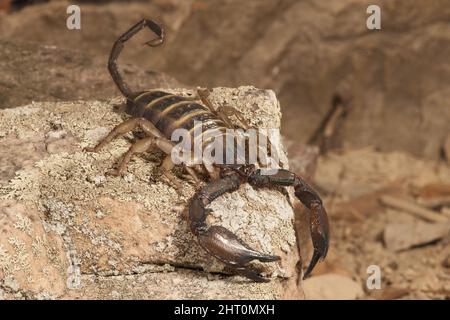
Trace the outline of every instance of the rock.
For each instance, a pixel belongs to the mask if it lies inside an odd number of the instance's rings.
[[[330,273],[309,278],[303,282],[303,286],[305,298],[309,300],[353,300],[363,296],[363,291],[361,285],[350,278],[342,275]]]
[[[343,152],[330,152],[326,155],[318,159],[315,177],[315,181],[318,186],[329,193],[335,193],[352,198],[370,194],[383,189],[392,189],[399,185],[399,181],[407,181],[413,186],[418,188],[432,184],[446,185],[450,179],[450,166],[441,161],[426,160],[418,158],[407,153],[397,151],[391,152],[380,152],[371,147],[362,148]]]
[[[417,221],[410,223],[393,223],[386,225],[384,232],[384,242],[386,247],[391,250],[398,251],[430,243],[446,236],[450,231],[450,223],[428,223]]]
[[[182,268],[171,270],[165,270],[161,268],[151,271],[147,271],[144,275],[111,275],[105,276],[95,275],[82,275],[81,280],[82,286],[76,290],[70,290],[65,298],[72,299],[154,299],[158,300],[163,299],[228,299],[231,297],[235,299],[273,299],[279,298],[277,291],[273,291],[274,285],[270,283],[257,284],[246,281],[238,280],[221,279],[217,275],[210,278],[204,276],[199,278],[198,272]]]
[[[158,173],[161,155],[154,153],[133,158],[125,177],[112,177],[105,174],[129,147],[126,138],[117,139],[98,154],[85,153],[82,148],[93,144],[111,128],[122,121],[121,115],[112,112],[113,103],[94,101],[72,102],[46,102],[0,111],[0,154],[7,155],[1,162],[7,169],[0,176],[0,287],[6,299],[12,299],[18,294],[29,299],[98,298],[140,298],[144,299],[183,298],[220,298],[237,299],[300,298],[303,294],[297,289],[295,266],[298,259],[298,254],[293,224],[293,212],[289,199],[278,190],[256,190],[245,184],[237,191],[223,196],[212,203],[211,222],[229,228],[257,250],[282,255],[281,263],[260,264],[272,282],[262,284],[229,274],[222,264],[199,247],[183,215],[171,209],[176,205],[185,206],[194,192],[194,185],[180,179],[182,198]],[[279,104],[273,92],[249,87],[241,87],[237,89],[219,88],[212,90],[211,100],[238,107],[250,123],[279,129],[280,119]],[[187,90],[174,90],[181,94]]]

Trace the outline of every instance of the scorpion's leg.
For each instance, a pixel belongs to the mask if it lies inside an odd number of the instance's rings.
[[[210,91],[207,89],[198,89],[197,94],[200,99],[210,110],[212,112],[217,115],[227,124],[231,127],[235,127],[229,117],[234,115],[238,121],[240,125],[239,127],[246,130],[250,129],[251,127],[245,119],[242,112],[233,107],[229,106],[222,106],[215,108],[209,99]]]
[[[171,156],[169,153],[164,159],[160,168],[162,170],[162,174],[167,178],[169,183],[177,190],[181,190],[181,185],[177,180],[175,176],[172,172],[173,166],[174,168],[174,164],[172,161]]]
[[[172,143],[164,138],[147,137],[137,141],[131,145],[129,149],[126,153],[121,161],[117,170],[114,170],[109,174],[117,176],[123,175],[126,170],[127,166],[131,159],[134,154],[142,153],[148,151],[154,144],[160,149],[166,153],[170,153],[172,147]]]
[[[190,177],[193,181],[194,183],[199,184],[201,181],[197,175],[194,168],[192,168],[186,165],[185,168]]]
[[[227,117],[231,122],[230,117],[231,116],[233,116],[238,120],[240,128],[242,128],[246,130],[250,129],[251,127],[248,123],[244,118],[243,113],[231,106],[225,105],[227,106],[221,106],[217,109],[217,113],[223,115],[223,117]]]
[[[127,151],[122,160],[117,170],[113,170],[110,174],[113,175],[118,176],[122,175],[125,171],[129,162],[134,154],[138,153],[142,153],[148,150],[155,142],[155,138],[153,137],[148,137],[139,140],[130,146],[129,150]]]
[[[95,147],[89,147],[85,148],[85,151],[92,152],[98,152],[102,148],[113,140],[123,135],[128,132],[135,130],[136,128],[140,128],[143,131],[149,136],[153,137],[162,138],[162,135],[158,129],[149,121],[143,118],[131,118],[117,125],[114,129],[110,131],[108,135],[101,140]]]
[[[164,142],[160,142],[156,145],[168,155],[164,159],[160,168],[162,170],[162,174],[168,179],[170,184],[178,191],[181,192],[181,184],[177,181],[177,177],[173,174],[172,170],[174,166],[172,158],[171,151],[174,145],[174,143],[170,141]],[[194,169],[189,167],[186,165],[184,166],[189,176],[183,175],[184,178],[188,180],[189,179],[197,185],[200,183],[200,180],[196,174]]]
[[[197,94],[200,99],[207,108],[213,113],[217,116],[230,128],[235,127],[229,116],[234,114],[241,124],[241,128],[248,129],[249,125],[245,121],[242,116],[242,114],[237,114],[240,112],[235,109],[229,106],[225,107],[214,108],[213,104],[209,99],[210,91],[207,89],[198,89]]]
[[[294,188],[296,197],[310,210],[310,228],[314,251],[311,261],[304,274],[304,278],[309,275],[319,260],[323,260],[327,254],[329,243],[329,229],[327,213],[318,194],[304,180],[288,170],[278,169],[277,173],[272,175],[262,175],[259,169],[248,175],[248,182],[252,185],[259,187],[269,187],[274,185],[287,186],[293,186]]]
[[[203,167],[209,176],[211,181],[220,179],[220,171],[215,168],[213,164],[204,162],[203,165]]]
[[[258,273],[246,266],[251,260],[258,260],[262,262],[269,262],[281,260],[279,256],[269,255],[256,251],[249,246],[229,230],[220,226],[212,226],[208,227],[206,223],[206,218],[209,211],[206,207],[215,199],[225,193],[234,191],[238,189],[241,183],[241,178],[238,174],[234,173],[219,180],[212,181],[194,195],[189,206],[189,220],[191,231],[197,236],[199,243],[205,250],[224,263],[239,273],[255,281],[269,281],[261,277]]]
[[[162,173],[169,181],[175,189],[179,191],[181,190],[181,186],[176,177],[172,172],[174,165],[172,158],[172,150],[175,145],[172,141],[165,139],[161,138],[156,140],[156,144],[159,149],[163,151],[167,155],[164,159],[161,166]],[[195,183],[199,183],[200,181],[196,174],[194,170],[185,165],[184,167],[192,179]]]

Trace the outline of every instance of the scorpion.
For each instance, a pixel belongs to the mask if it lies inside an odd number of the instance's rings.
[[[210,254],[230,268],[233,272],[257,282],[265,282],[270,281],[249,265],[251,261],[272,262],[281,260],[280,256],[267,254],[254,250],[240,238],[225,227],[215,225],[207,226],[206,217],[213,211],[207,208],[209,204],[222,195],[238,190],[243,183],[248,183],[255,188],[270,187],[293,187],[295,195],[308,210],[311,236],[314,250],[311,260],[304,274],[303,279],[309,275],[319,260],[325,259],[329,243],[329,230],[327,214],[319,195],[310,185],[299,176],[285,169],[278,169],[275,174],[264,174],[259,164],[224,165],[207,163],[197,164],[182,163],[182,167],[190,178],[199,186],[201,181],[197,174],[201,172],[209,175],[209,180],[203,188],[198,188],[189,203],[188,214],[188,223],[191,231],[196,237],[200,246]],[[250,128],[239,111],[231,107],[214,108],[208,98],[208,90],[198,89],[197,98],[171,94],[160,90],[152,90],[133,92],[122,78],[117,66],[117,60],[126,42],[141,30],[147,28],[157,37],[145,43],[152,48],[164,44],[165,34],[163,27],[158,23],[149,19],[143,19],[118,38],[113,45],[108,62],[108,69],[115,84],[126,99],[125,113],[132,117],[115,127],[94,147],[84,148],[88,152],[97,152],[114,139],[138,128],[146,136],[133,143],[123,157],[117,169],[111,173],[115,175],[123,175],[133,155],[145,152],[155,146],[167,155],[161,163],[161,171],[170,181],[175,181],[172,171],[175,165],[171,157],[171,153],[175,143],[169,139],[176,128],[185,128],[195,139],[194,134],[203,135],[207,131],[213,129],[223,135],[225,129],[236,127],[245,129]],[[197,134],[194,129],[196,122],[201,122],[206,129]],[[240,124],[234,126],[229,118],[234,115]],[[211,141],[206,139],[203,143],[203,148]],[[180,186],[175,183],[176,189]]]

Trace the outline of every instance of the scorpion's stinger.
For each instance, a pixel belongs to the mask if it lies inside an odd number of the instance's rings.
[[[132,95],[132,91],[130,90],[128,86],[123,79],[117,68],[117,60],[124,46],[125,42],[131,38],[141,30],[146,27],[156,34],[157,38],[151,40],[145,43],[145,44],[149,46],[154,47],[161,45],[164,41],[164,30],[159,24],[152,20],[148,19],[143,19],[131,28],[125,33],[116,40],[111,51],[108,63],[108,68],[113,80],[116,84],[124,96],[128,98]]]
[[[225,193],[234,191],[238,189],[241,183],[241,177],[237,174],[232,174],[221,179],[211,182],[193,196],[189,209],[190,226],[193,233],[198,237],[199,243],[205,250],[239,273],[255,281],[263,282],[268,280],[260,276],[254,271],[245,265],[253,260],[258,260],[262,262],[269,262],[281,260],[279,256],[267,255],[254,250],[232,232],[225,228],[220,226],[214,226],[208,227],[206,224],[206,218],[208,211],[206,208],[213,200]]]
[[[310,274],[319,260],[325,259],[328,250],[329,242],[329,229],[327,213],[318,194],[302,179],[290,171],[282,169],[278,169],[277,173],[272,175],[262,175],[259,169],[248,175],[248,182],[252,185],[259,187],[268,187],[273,185],[288,186],[293,186],[294,188],[296,197],[310,210],[310,228],[314,251],[311,261],[305,272],[304,277],[305,278]]]

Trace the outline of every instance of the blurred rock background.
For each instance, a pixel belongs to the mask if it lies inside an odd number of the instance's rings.
[[[450,159],[450,5],[448,0],[414,2],[406,0],[377,1],[373,0],[278,0],[256,1],[218,0],[90,1],[2,1],[0,6],[0,108],[10,108],[36,101],[59,101],[79,99],[106,99],[119,94],[107,73],[106,63],[110,48],[117,37],[142,17],[150,17],[162,22],[167,27],[167,41],[164,47],[153,50],[140,46],[148,37],[142,33],[125,49],[121,62],[128,80],[134,88],[165,87],[228,86],[251,85],[275,90],[283,108],[282,128],[293,170],[307,173],[325,197],[332,221],[333,240],[329,259],[316,274],[310,297],[321,297],[320,277],[332,287],[356,287],[343,284],[338,275],[354,282],[367,298],[446,298],[450,296],[449,232],[429,231],[429,225],[449,223],[425,218],[407,206],[387,204],[379,199],[387,195],[448,218],[450,189],[449,163]],[[391,234],[402,236],[405,232],[391,232],[399,224],[433,234],[415,243],[409,239],[392,239]],[[81,6],[81,30],[67,30],[66,25],[66,7],[74,2]],[[365,285],[368,265],[381,266],[383,287],[379,290],[368,290]],[[368,4],[378,4],[381,8],[381,30],[371,31],[366,28]],[[327,292],[326,297],[334,296],[357,297],[357,293]],[[304,226],[303,215],[299,210],[298,226]],[[300,231],[300,240],[307,241],[306,230]],[[423,219],[427,227],[420,227]]]

